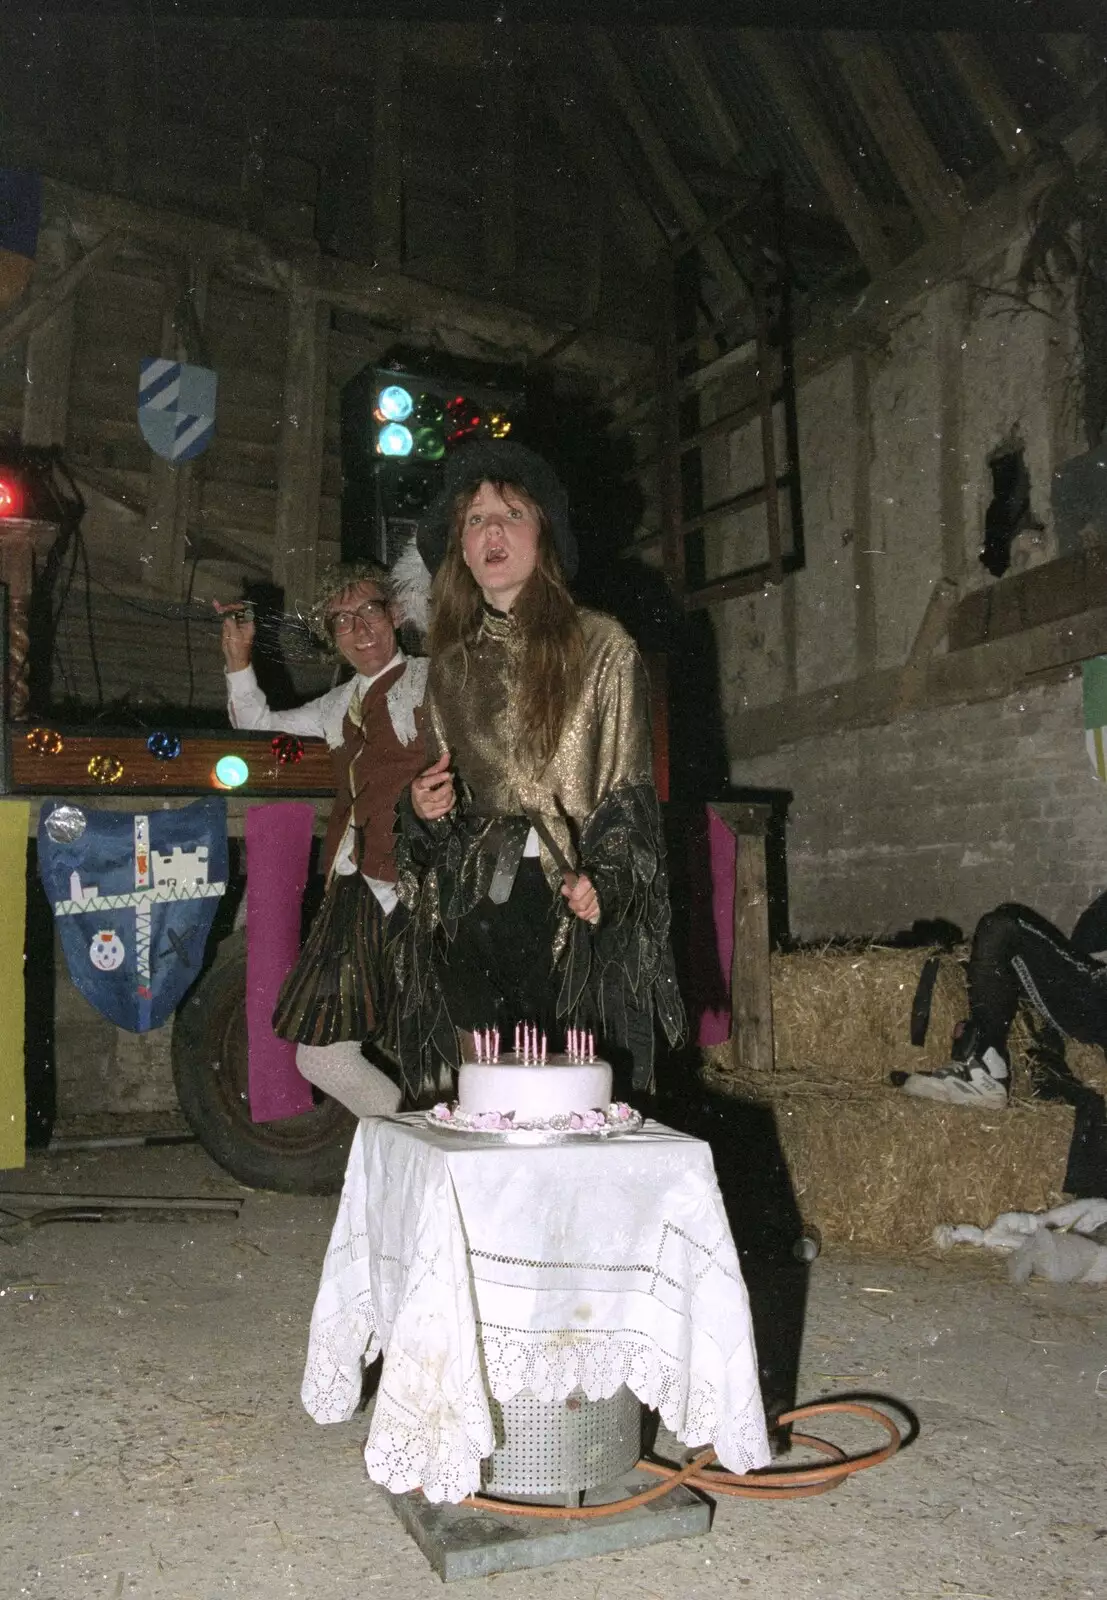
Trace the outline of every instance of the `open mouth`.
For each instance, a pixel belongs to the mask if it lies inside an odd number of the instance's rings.
[[[501,547],[494,547],[485,552],[484,561],[486,566],[500,564],[508,559],[508,552]]]

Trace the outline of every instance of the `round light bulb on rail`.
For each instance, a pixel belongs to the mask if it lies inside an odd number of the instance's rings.
[[[214,769],[214,778],[220,787],[231,789],[239,787],[246,783],[249,776],[248,764],[238,755],[227,755],[220,758]]]
[[[411,430],[399,423],[389,423],[379,431],[377,438],[377,448],[380,454],[387,457],[405,457],[411,454],[414,442]]]
[[[382,390],[377,396],[377,409],[387,421],[402,422],[410,416],[414,407],[413,397],[406,389],[399,385],[390,385]]]

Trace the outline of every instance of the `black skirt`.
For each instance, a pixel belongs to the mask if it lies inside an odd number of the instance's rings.
[[[360,873],[332,876],[299,958],[282,985],[271,1024],[278,1037],[313,1046],[372,1038],[387,1049],[394,1031],[395,1007],[384,955],[385,915],[376,897]]]

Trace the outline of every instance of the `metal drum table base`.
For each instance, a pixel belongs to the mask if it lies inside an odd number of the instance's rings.
[[[503,1404],[490,1401],[497,1445],[481,1472],[483,1494],[564,1506],[611,1503],[657,1481],[634,1469],[641,1450],[642,1406],[625,1386],[609,1399],[589,1402],[580,1390],[555,1405],[537,1400],[527,1392]],[[680,1484],[661,1499],[595,1520],[545,1519],[498,1515],[487,1509],[428,1502],[420,1491],[389,1497],[397,1515],[440,1577],[447,1581],[533,1567],[708,1533],[711,1505]]]

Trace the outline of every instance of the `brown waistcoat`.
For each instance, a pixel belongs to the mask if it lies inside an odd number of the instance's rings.
[[[387,708],[387,692],[407,668],[406,661],[377,679],[363,696],[357,722],[348,711],[342,726],[343,742],[331,751],[337,790],[324,841],[324,871],[329,874],[352,812],[357,835],[355,857],[363,874],[391,883],[397,880],[393,854],[394,806],[401,792],[426,764],[422,707],[415,708],[417,736],[408,746],[397,739]]]

